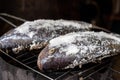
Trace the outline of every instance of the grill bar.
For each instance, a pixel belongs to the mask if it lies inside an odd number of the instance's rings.
[[[24,62],[25,62],[31,59],[36,58],[37,58],[37,55],[33,55],[32,57],[29,57],[21,61]]]
[[[0,13],[0,16],[4,16],[17,20],[18,20],[23,22],[28,21],[22,18],[18,17],[5,13]]]
[[[91,73],[87,76],[82,79],[86,79],[92,75],[103,69],[109,65],[106,65],[102,67],[94,72]]]
[[[8,20],[0,16],[0,19],[11,25],[13,27],[18,27],[16,25],[12,23]]]
[[[83,73],[88,72],[88,71],[93,69],[100,65],[99,63],[98,65],[91,67],[79,73],[78,74],[78,75],[82,75]]]
[[[31,64],[35,62],[37,62],[37,60],[33,60],[30,62],[24,63],[27,65]]]
[[[110,71],[111,69],[112,71],[117,73],[120,74],[120,71],[118,71],[110,67],[109,66]]]
[[[26,53],[20,54],[19,54],[15,57],[18,59],[26,55],[28,55],[27,51]]]
[[[55,79],[56,80],[57,80],[66,75],[69,73],[70,73],[71,70],[70,70],[66,72]]]

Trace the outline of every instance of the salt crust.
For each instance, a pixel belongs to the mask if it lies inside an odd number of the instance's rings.
[[[92,27],[92,24],[87,23],[83,22],[73,21],[68,20],[70,21],[66,20],[61,20],[63,19],[59,20],[49,20],[39,19],[41,20],[29,21],[28,21],[23,24],[14,30],[17,30],[15,31],[21,33],[26,34],[31,38],[38,32],[36,31],[42,28],[43,28],[49,31],[54,30],[52,31],[56,30],[64,28],[64,27],[69,28],[74,27],[72,28],[81,29],[88,29]],[[36,30],[35,31],[31,31],[28,29],[32,28]],[[83,24],[85,25],[82,25]]]

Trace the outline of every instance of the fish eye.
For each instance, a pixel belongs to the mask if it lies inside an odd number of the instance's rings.
[[[49,54],[53,54],[55,52],[55,48],[53,48],[49,50]]]

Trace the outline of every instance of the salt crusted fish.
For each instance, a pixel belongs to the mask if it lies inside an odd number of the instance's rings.
[[[70,32],[83,31],[89,30],[97,27],[93,25],[88,23],[77,21],[60,20],[36,20],[34,21],[30,21],[26,22],[18,27],[12,30],[11,30],[3,35],[0,39],[0,49],[5,49],[13,51],[14,53],[18,53],[23,50],[29,50],[40,49],[44,46],[45,46],[48,41],[49,40],[60,35],[63,35]]]
[[[80,66],[84,64],[98,60],[115,55],[119,53],[120,51],[120,36],[115,34],[110,34],[103,32],[92,32],[86,31],[88,32],[83,32],[69,33],[63,36],[60,36],[53,39],[49,41],[49,44],[43,49],[39,55],[37,62],[37,64],[40,70],[58,70],[62,69],[73,68],[80,65]]]

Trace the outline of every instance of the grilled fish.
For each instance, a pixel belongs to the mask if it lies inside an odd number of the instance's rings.
[[[65,35],[60,36],[50,40],[48,44],[41,52],[38,57],[37,64],[40,70],[61,70],[70,68],[74,68],[76,66],[80,66],[87,63],[91,62],[95,62],[97,60],[101,60],[101,59],[115,55],[117,55],[120,51],[120,35],[115,34],[111,33],[101,32],[85,31],[87,32],[77,32],[69,33]]]
[[[28,21],[16,28],[9,31],[2,36],[0,38],[0,49],[5,49],[6,51],[6,49],[11,52],[11,51],[15,53],[18,53],[25,50],[31,51],[32,50],[38,50],[44,47],[50,39],[54,38],[58,36],[63,35],[70,32],[85,31],[87,31],[95,28],[97,29],[99,28],[91,24],[83,22],[77,21],[60,20],[46,20],[40,19],[42,20]]]

